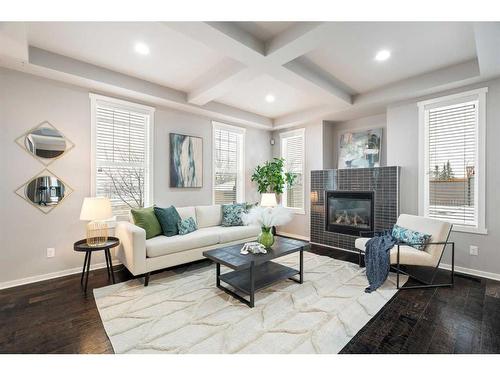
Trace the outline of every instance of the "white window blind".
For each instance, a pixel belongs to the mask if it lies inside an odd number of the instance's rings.
[[[144,207],[151,204],[151,182],[149,133],[152,114],[148,111],[144,111],[143,106],[134,109],[135,103],[128,103],[121,105],[111,98],[109,102],[102,98],[93,101],[94,145],[93,165],[94,171],[94,196],[104,196],[110,198],[114,215],[119,216],[127,216],[130,208]]]
[[[243,201],[244,197],[243,186],[244,182],[243,167],[243,153],[244,129],[234,127],[230,127],[224,124],[214,123],[213,130],[213,168],[214,172],[213,185],[213,198],[214,204],[224,204]]]
[[[296,176],[295,183],[290,189],[286,189],[283,195],[283,205],[286,207],[303,211],[304,209],[304,151],[304,129],[285,133],[281,133],[281,157],[285,159],[285,171],[293,174]]]
[[[484,115],[485,97],[486,89],[480,89],[473,92],[469,92],[431,100],[420,103],[423,118],[425,150],[424,155],[423,183],[424,215],[433,218],[453,223],[458,230],[470,231],[478,233],[485,233],[484,196],[484,145]]]

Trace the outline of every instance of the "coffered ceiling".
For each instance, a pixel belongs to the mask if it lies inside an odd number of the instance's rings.
[[[292,126],[316,119],[341,119],[378,111],[390,102],[482,80],[500,75],[500,59],[497,46],[500,41],[500,23],[438,22],[37,22],[33,23],[0,23],[0,65],[72,83],[109,93],[204,114],[223,120],[271,129]],[[374,56],[382,49],[388,51],[391,57],[384,61],[377,61]],[[135,49],[140,42],[148,53],[140,54]],[[265,99],[270,95],[275,99],[271,103]]]

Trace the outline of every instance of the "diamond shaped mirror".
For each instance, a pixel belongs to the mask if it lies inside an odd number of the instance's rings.
[[[16,139],[16,143],[39,161],[45,165],[48,165],[74,147],[74,144],[70,141],[57,129],[47,121],[44,121],[21,136]]]
[[[22,185],[15,191],[17,195],[24,199],[42,212],[47,214],[56,207],[73,192],[73,189],[71,188],[59,178],[46,169]]]

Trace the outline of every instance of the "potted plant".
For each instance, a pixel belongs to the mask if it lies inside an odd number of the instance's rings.
[[[296,181],[297,175],[289,172],[285,172],[285,159],[281,158],[275,158],[266,162],[262,165],[256,167],[251,177],[252,181],[257,183],[257,187],[263,198],[261,204],[262,207],[254,208],[249,214],[248,223],[257,224],[261,226],[261,233],[258,240],[261,244],[268,248],[274,243],[274,236],[271,230],[275,225],[283,225],[292,219],[289,211],[281,207],[272,207],[276,205],[277,197],[284,193],[285,188],[290,189]],[[274,204],[269,204],[269,201],[273,201],[271,194],[274,194]],[[264,204],[264,197],[266,202]]]
[[[291,188],[296,181],[297,175],[289,172],[285,172],[284,167],[285,163],[285,159],[281,158],[274,158],[274,159],[256,167],[251,177],[251,181],[256,182],[258,191],[262,194],[267,193],[273,193],[279,196],[284,193],[285,188]]]

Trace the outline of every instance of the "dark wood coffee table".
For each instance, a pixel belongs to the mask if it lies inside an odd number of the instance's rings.
[[[244,303],[250,307],[254,307],[255,296],[255,292],[283,279],[289,279],[301,284],[303,281],[303,251],[309,249],[310,244],[307,242],[276,236],[272,248],[267,250],[267,254],[250,254],[244,255],[239,253],[244,244],[239,244],[220,248],[203,252],[203,255],[216,263],[216,286],[220,289]],[[299,270],[274,262],[272,260],[295,252],[299,252]],[[234,270],[221,275],[220,268],[221,264]],[[231,286],[236,290],[231,290],[221,285],[221,281]],[[249,295],[249,301],[241,295]],[[294,278],[295,275],[299,275],[299,279]]]

